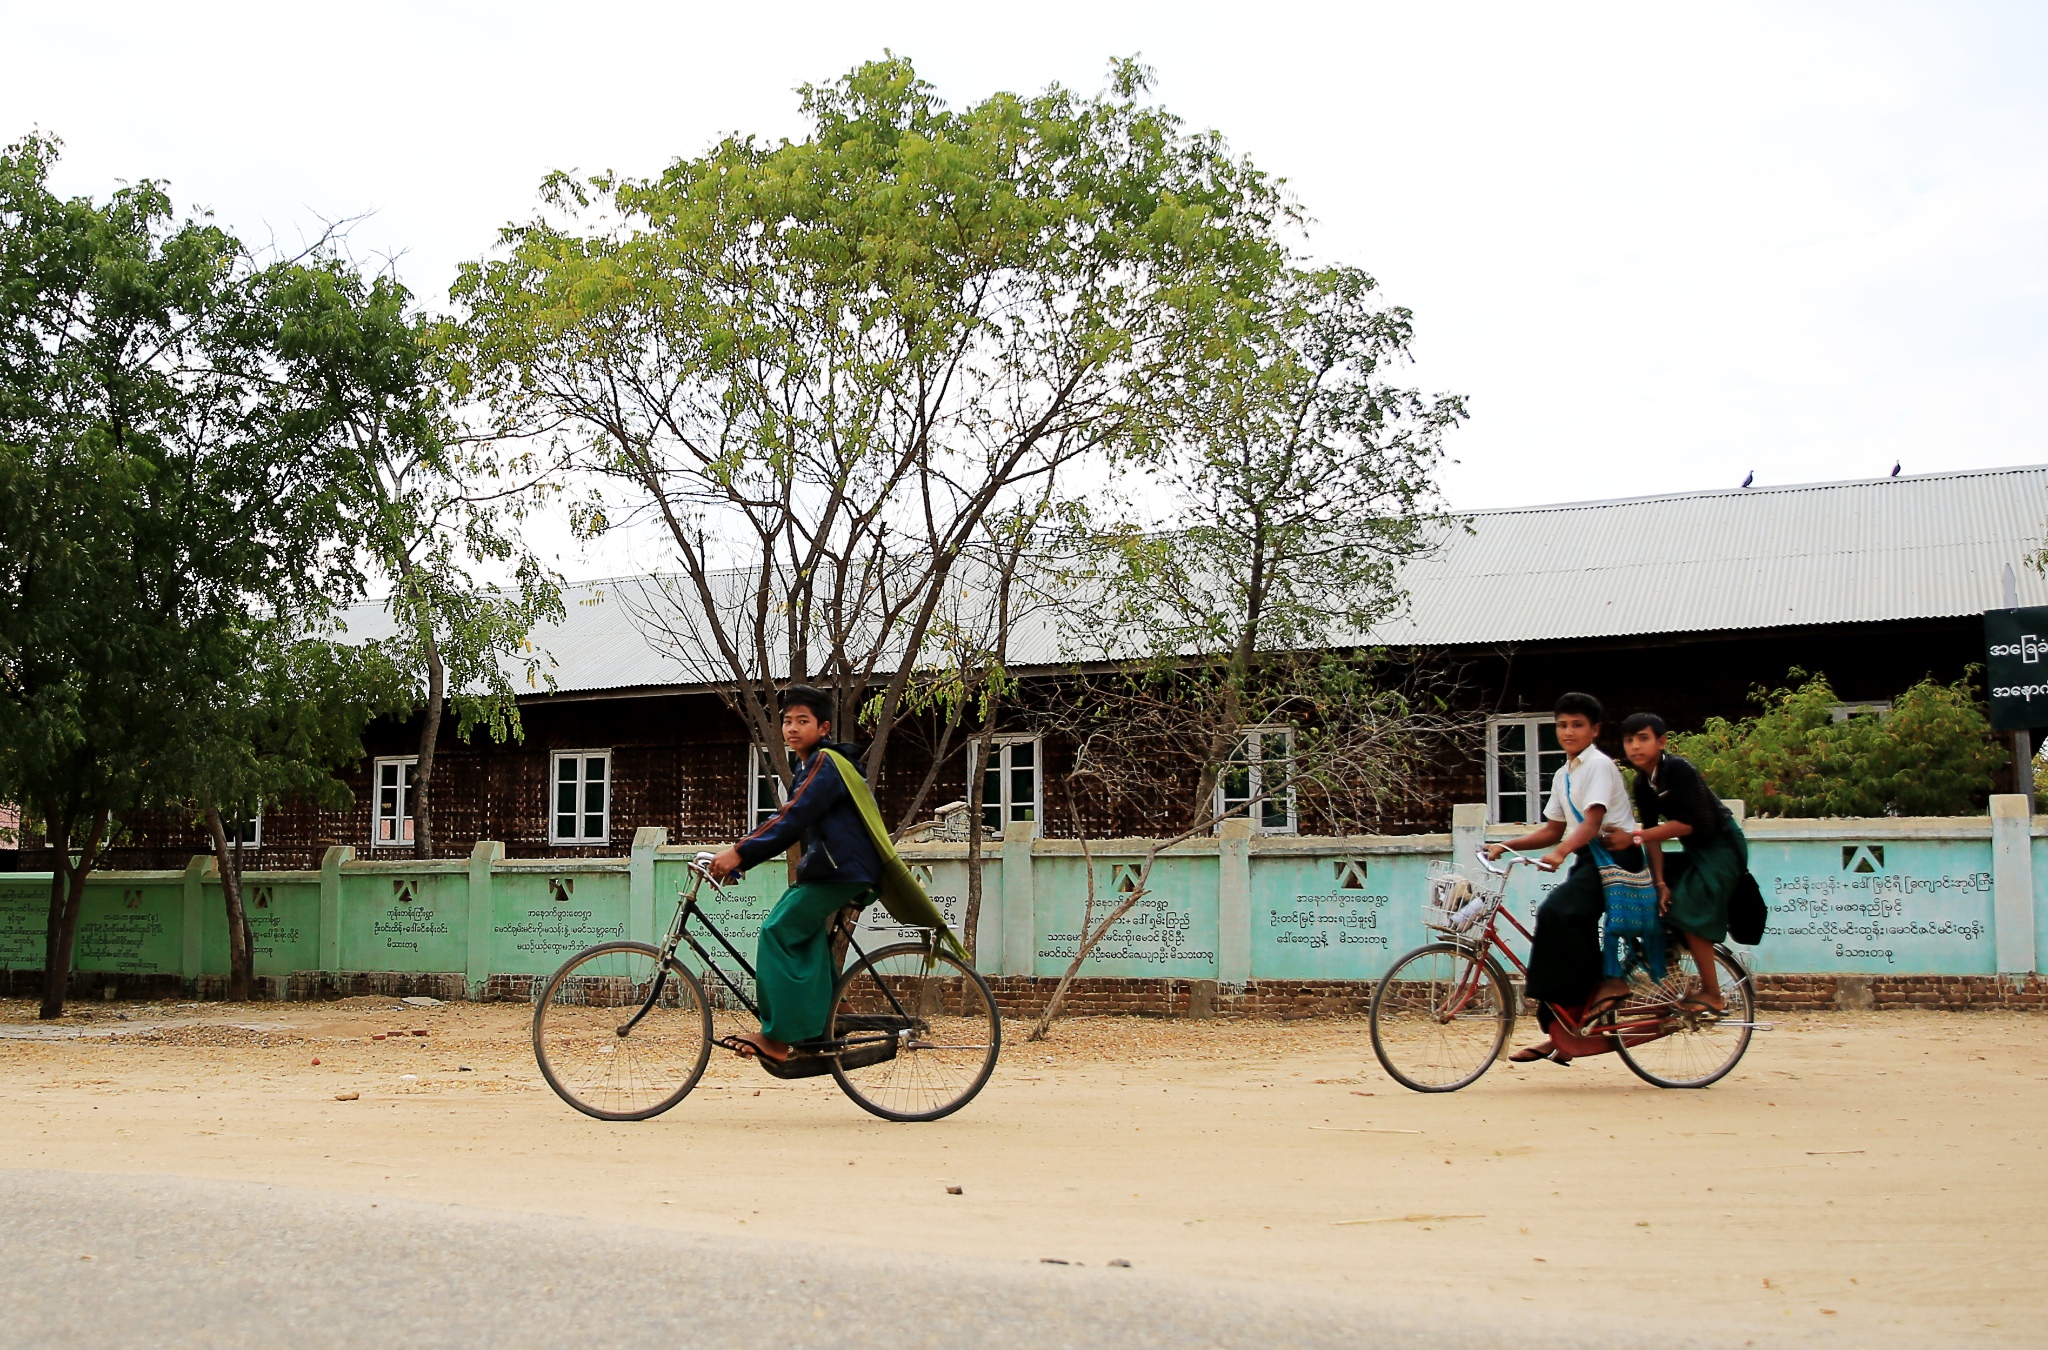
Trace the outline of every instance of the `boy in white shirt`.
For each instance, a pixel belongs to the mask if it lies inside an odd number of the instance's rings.
[[[1575,692],[1560,697],[1554,709],[1557,738],[1568,759],[1554,777],[1543,826],[1521,838],[1488,847],[1489,856],[1497,859],[1503,851],[1549,847],[1538,866],[1553,872],[1571,858],[1572,870],[1538,907],[1527,977],[1527,996],[1537,1001],[1539,1022],[1547,1031],[1553,1023],[1550,1003],[1572,1009],[1584,1005],[1579,1025],[1620,1004],[1629,992],[1625,981],[1603,977],[1599,922],[1606,909],[1599,870],[1590,847],[1597,839],[1624,868],[1641,869],[1641,852],[1631,839],[1637,827],[1626,785],[1615,762],[1596,747],[1604,709],[1594,696]],[[1562,1064],[1571,1062],[1548,1038],[1511,1056],[1516,1063],[1547,1059]]]

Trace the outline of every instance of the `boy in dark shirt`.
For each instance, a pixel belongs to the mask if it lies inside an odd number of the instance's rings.
[[[845,905],[864,905],[876,897],[883,877],[882,863],[868,827],[829,750],[852,762],[853,748],[829,742],[833,705],[828,693],[795,684],[784,691],[782,730],[785,745],[801,759],[787,801],[772,819],[712,860],[708,868],[720,880],[786,852],[800,838],[805,846],[795,884],[784,893],[761,928],[757,952],[756,989],[762,1022],[761,1032],[737,1035],[758,1054],[780,1063],[791,1056],[793,1043],[812,1040],[824,1034],[836,972],[832,968],[829,934],[831,920]]]
[[[1691,763],[1666,751],[1667,727],[1658,714],[1638,712],[1623,720],[1623,748],[1637,773],[1631,794],[1640,828],[1633,838],[1644,846],[1666,918],[1680,931],[1700,974],[1701,989],[1682,998],[1681,1005],[1700,1012],[1723,1013],[1727,1005],[1720,990],[1713,946],[1727,938],[1729,902],[1748,866],[1746,839],[1730,812]],[[1667,860],[1660,845],[1667,839],[1684,839],[1684,852]]]

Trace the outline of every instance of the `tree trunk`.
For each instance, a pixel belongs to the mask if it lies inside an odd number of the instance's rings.
[[[963,929],[963,942],[971,960],[978,960],[978,930],[984,897],[983,814],[984,787],[999,699],[992,695],[989,701],[982,733],[975,743],[975,752],[969,770],[967,787],[968,835],[966,859],[967,875],[967,893]]]
[[[431,781],[445,695],[445,667],[436,642],[429,636],[426,644],[428,691],[425,715],[417,754],[412,801],[408,804],[413,816],[415,832],[415,857],[423,860],[435,857],[431,812]]]
[[[51,1019],[63,1015],[74,952],[75,937],[86,881],[97,860],[98,845],[109,820],[109,812],[103,808],[95,813],[92,831],[81,850],[78,863],[73,866],[70,855],[72,816],[58,821],[51,812],[44,816],[60,827],[52,834],[56,847],[46,939],[43,996],[38,1018]]]
[[[208,805],[206,812],[206,822],[213,844],[225,900],[230,964],[228,998],[232,1001],[247,1001],[252,997],[253,974],[253,937],[242,895],[238,847],[231,847],[218,806]]]

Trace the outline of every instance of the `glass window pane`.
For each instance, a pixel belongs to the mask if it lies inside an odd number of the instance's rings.
[[[1022,741],[1013,743],[1008,746],[1012,768],[1035,766],[1036,741]]]
[[[1523,754],[1526,749],[1527,724],[1518,722],[1504,722],[1495,724],[1496,744],[1497,752],[1502,756]]]
[[[601,778],[587,781],[584,786],[584,797],[583,810],[588,813],[601,815],[605,809],[606,787]]]
[[[563,756],[556,760],[558,782],[572,782],[576,779],[577,761],[574,756]]]
[[[1269,797],[1261,804],[1261,827],[1270,830],[1284,830],[1288,827],[1289,819],[1288,800],[1284,793]]]
[[[605,838],[604,820],[602,816],[592,814],[584,816],[584,837],[593,840]]]
[[[591,783],[602,784],[606,776],[607,760],[602,756],[592,756],[586,758],[584,762],[585,769],[584,773],[585,781]]]
[[[569,839],[575,837],[576,816],[572,815],[558,815],[557,820],[557,837],[561,839]]]
[[[573,781],[566,781],[558,784],[557,797],[557,812],[571,814],[576,812],[578,808],[576,786]]]

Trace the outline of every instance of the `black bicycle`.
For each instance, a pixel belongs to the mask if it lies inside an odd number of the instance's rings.
[[[545,983],[536,1000],[532,1039],[540,1071],[556,1093],[577,1110],[603,1120],[645,1120],[676,1106],[702,1079],[714,1046],[740,1051],[733,1035],[715,1036],[712,1004],[700,979],[677,958],[683,945],[757,1023],[760,1009],[748,992],[756,972],[699,905],[699,891],[707,883],[721,899],[725,892],[707,868],[713,854],[704,851],[689,864],[690,880],[662,946],[623,941],[599,944],[574,955]],[[853,939],[849,911],[839,934],[854,958],[838,978],[825,1036],[799,1045],[784,1064],[761,1059],[762,1068],[780,1079],[830,1075],[861,1108],[890,1121],[935,1121],[964,1107],[988,1081],[1000,1053],[1001,1023],[990,989],[980,974],[939,947],[932,935],[865,953]],[[726,972],[692,928],[693,921],[743,971],[747,986]]]

